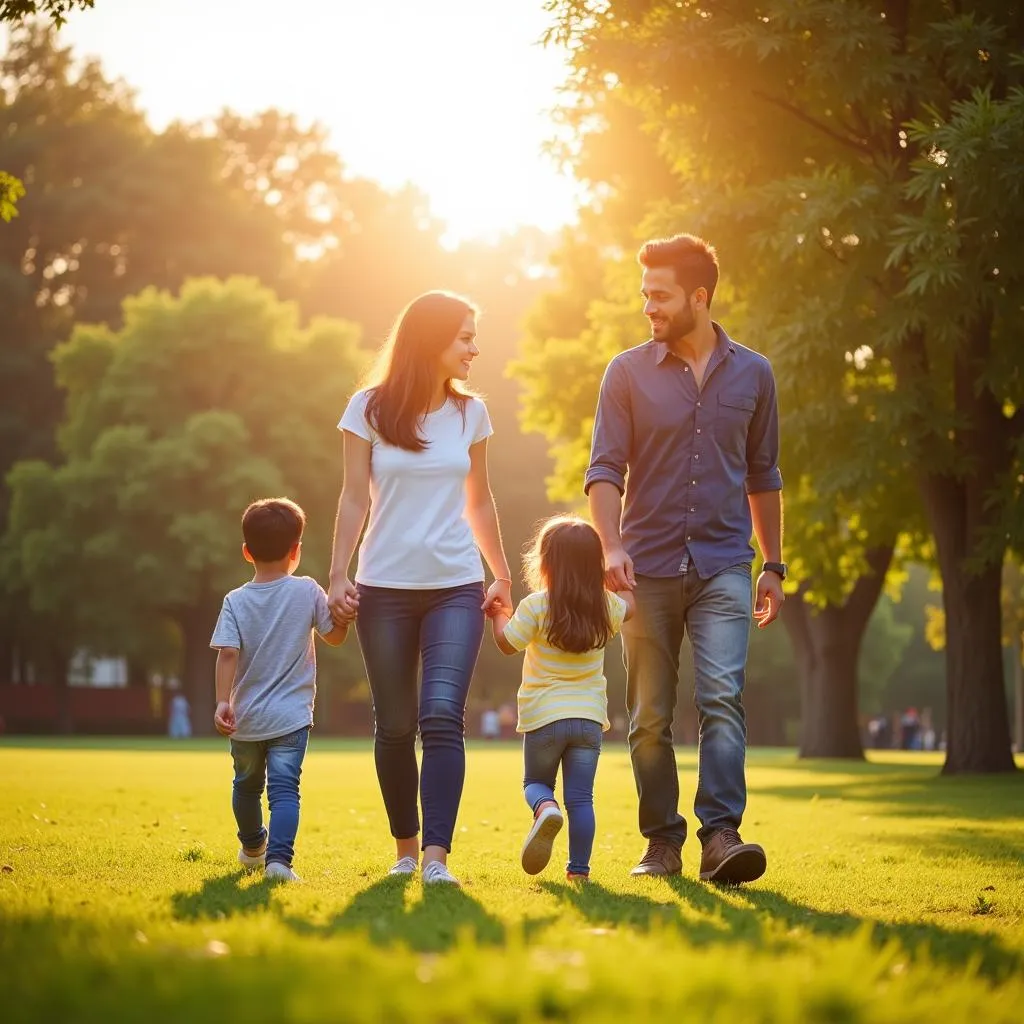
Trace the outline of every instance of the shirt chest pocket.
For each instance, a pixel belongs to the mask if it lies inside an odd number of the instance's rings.
[[[740,393],[724,393],[719,396],[717,413],[715,423],[715,434],[717,442],[722,449],[741,454],[745,452],[750,423],[756,408],[756,398],[752,395]]]

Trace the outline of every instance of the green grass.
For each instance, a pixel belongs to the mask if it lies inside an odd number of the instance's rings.
[[[392,853],[368,744],[313,740],[303,776],[303,813],[295,865],[305,884],[277,887],[239,871],[230,807],[230,760],[221,742],[5,740],[0,746],[0,1015],[7,1024],[25,1021],[514,1021],[541,1020],[763,1022],[1020,1021],[1024,997],[1024,778],[939,778],[937,757],[891,753],[866,764],[798,763],[789,751],[752,752],[745,835],[766,845],[770,873],[743,889],[720,890],[695,881],[699,850],[692,838],[684,850],[684,876],[674,880],[632,879],[627,873],[642,850],[629,759],[618,745],[604,754],[599,771],[593,882],[580,891],[564,884],[564,832],[549,870],[535,879],[522,875],[517,854],[529,817],[520,795],[521,755],[515,746],[471,746],[467,783],[451,865],[465,888],[424,890],[419,882],[384,877]],[[695,759],[690,750],[679,757],[684,804],[692,799]]]

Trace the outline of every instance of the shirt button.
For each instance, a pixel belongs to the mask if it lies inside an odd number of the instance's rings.
[[[695,507],[691,507],[689,511],[694,514],[696,510]]]
[[[684,372],[688,373],[689,371],[689,367],[684,365]]]
[[[697,483],[696,479],[695,479],[691,481],[692,486],[693,485],[696,485]]]
[[[703,431],[700,430],[702,429],[698,427],[696,430],[696,433],[699,434]]]
[[[686,539],[688,542],[692,540],[692,536],[691,535],[687,535]]]
[[[697,453],[693,456],[695,460],[699,460],[699,453]]]
[[[698,408],[702,408],[702,404],[699,400],[696,404]]]

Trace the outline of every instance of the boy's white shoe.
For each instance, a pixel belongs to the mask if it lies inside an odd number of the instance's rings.
[[[542,810],[537,816],[522,848],[521,861],[524,871],[530,875],[538,874],[548,865],[551,856],[554,839],[563,826],[564,820],[561,810],[557,806],[551,805]]]
[[[248,870],[259,870],[265,868],[266,850],[266,845],[263,850],[259,855],[253,855],[247,854],[244,848],[239,848],[237,861]]]
[[[287,865],[280,862],[273,862],[266,866],[265,873],[265,878],[294,882],[300,882],[301,878]]]
[[[411,875],[416,872],[418,865],[417,859],[410,856],[405,856],[400,859],[389,869],[388,874],[394,876],[402,876]]]
[[[422,873],[423,883],[428,885],[439,884],[451,884],[456,886],[460,885],[459,881],[449,872],[445,864],[439,861],[433,861],[424,865]]]

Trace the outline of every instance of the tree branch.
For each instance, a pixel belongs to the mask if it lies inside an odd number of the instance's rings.
[[[850,137],[838,132],[804,112],[789,102],[780,98],[771,96],[759,90],[753,90],[754,96],[783,110],[836,141],[862,154],[871,155],[871,149],[866,140]]]

